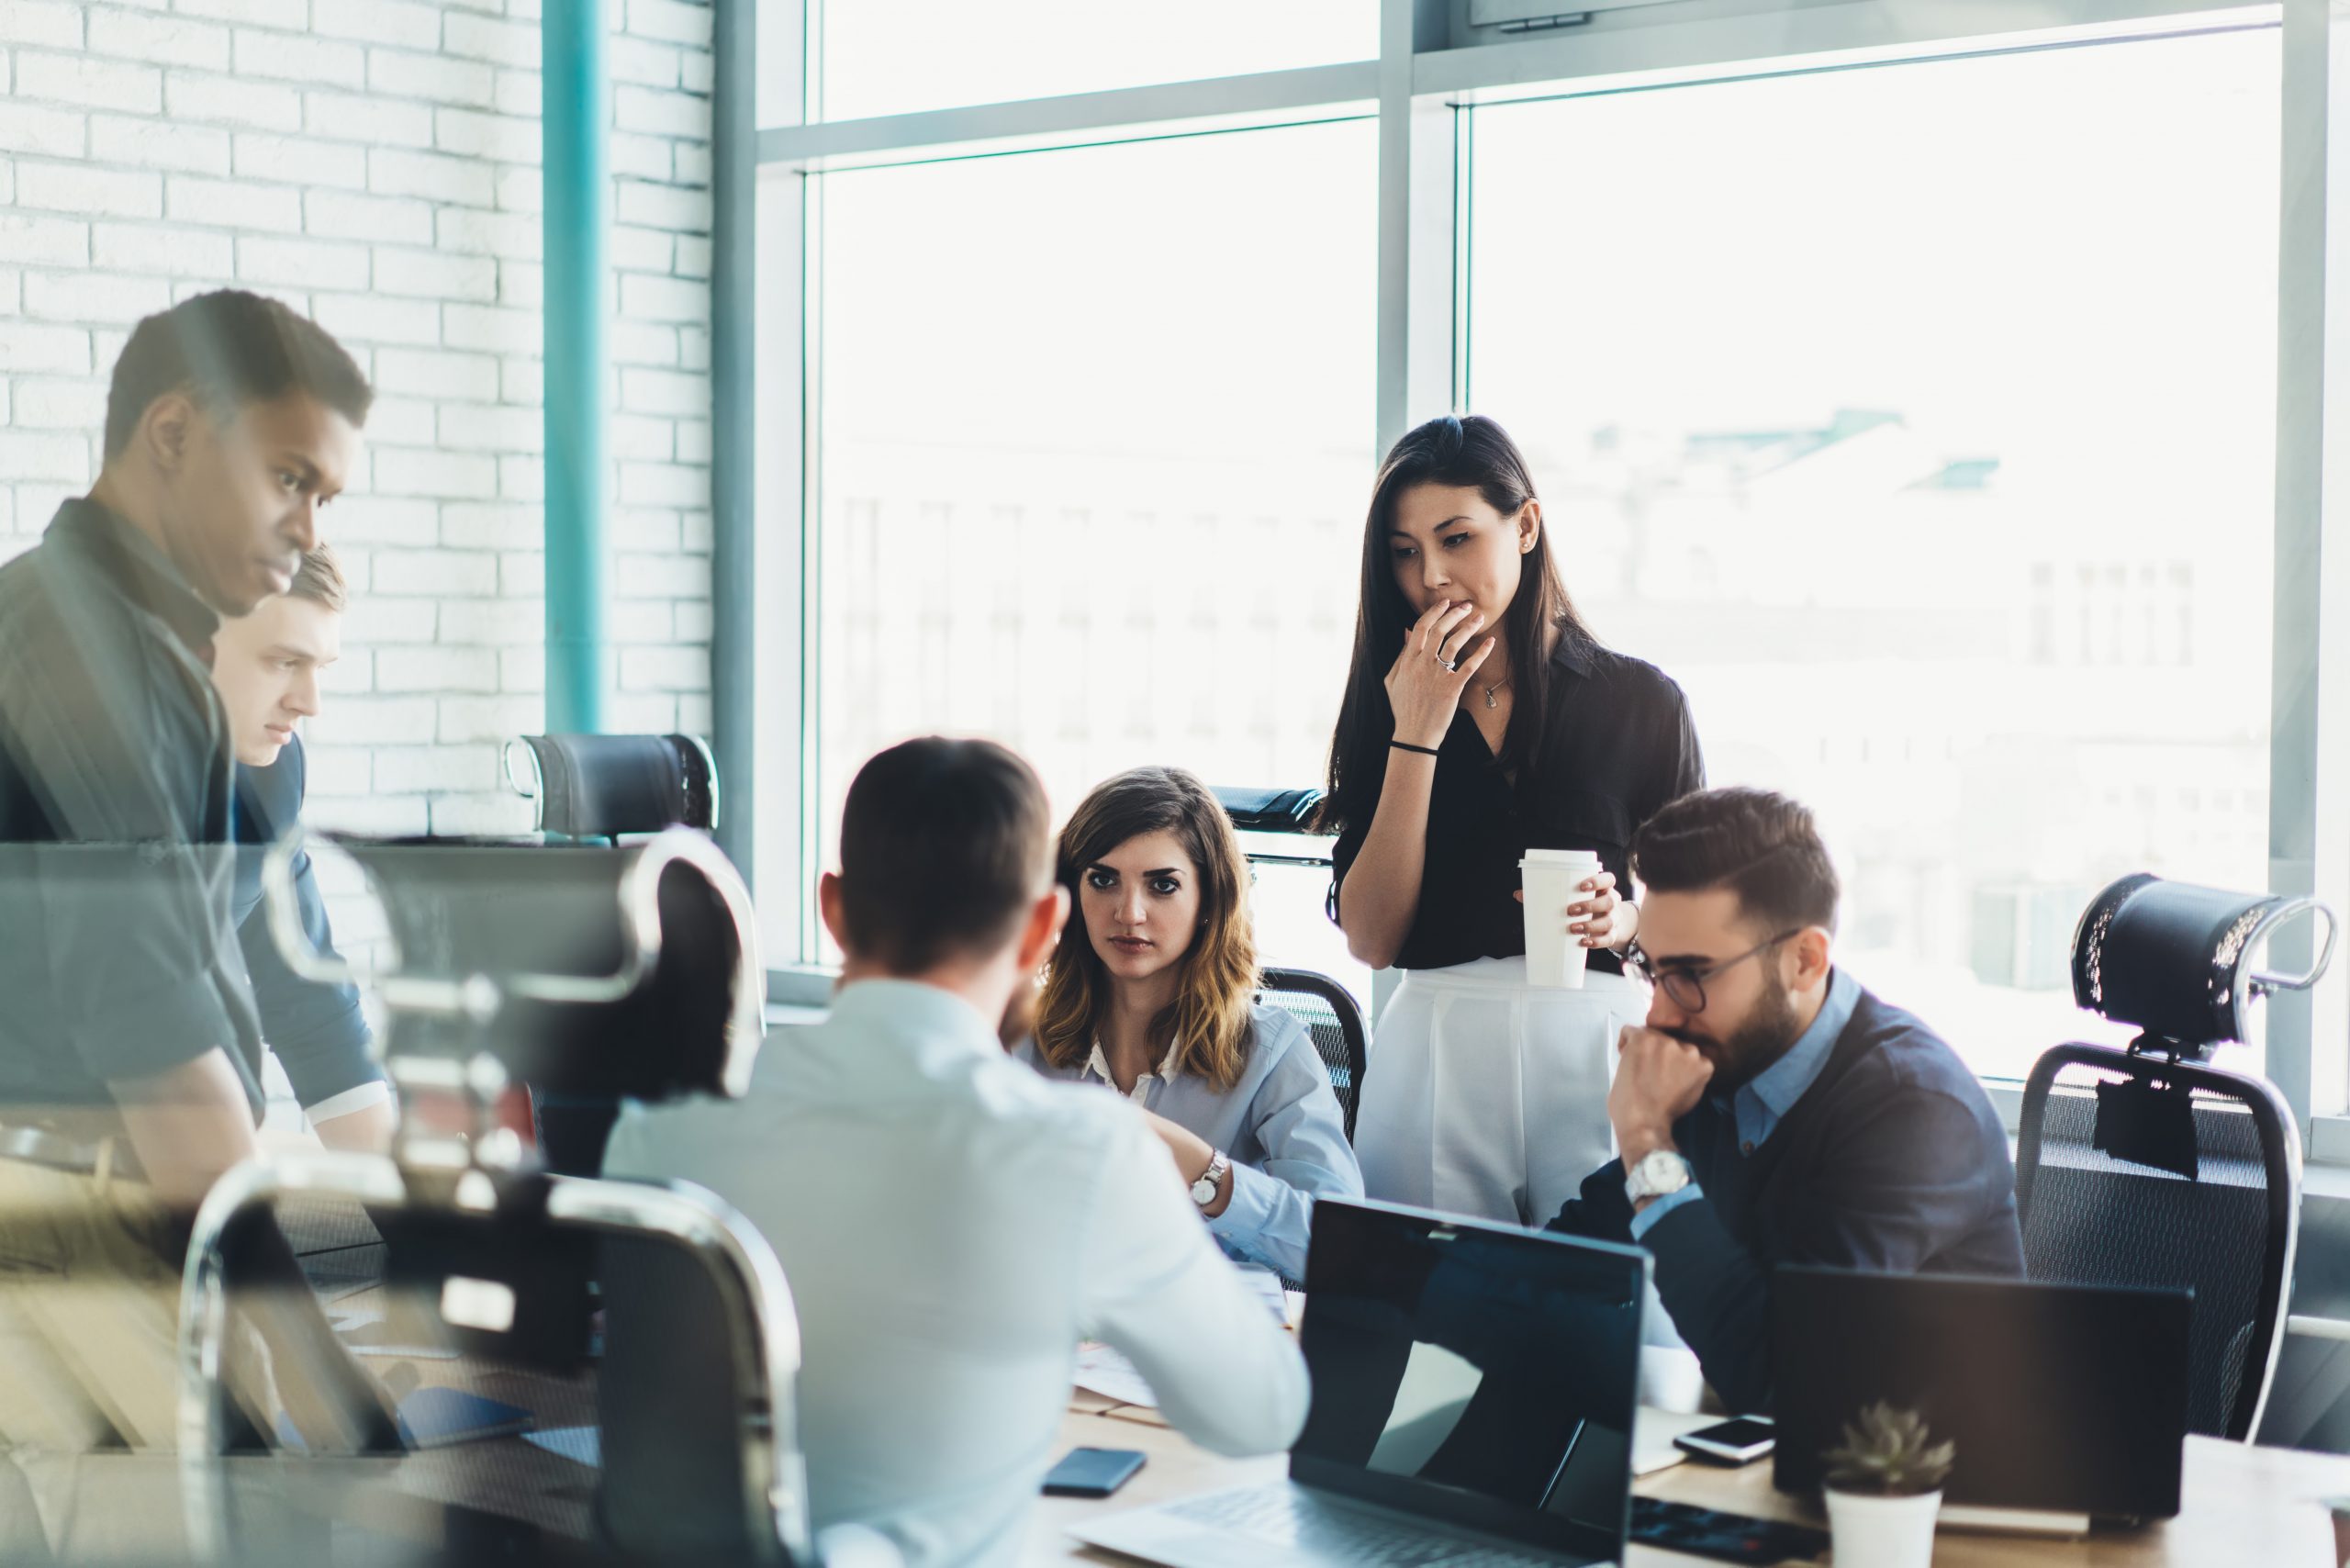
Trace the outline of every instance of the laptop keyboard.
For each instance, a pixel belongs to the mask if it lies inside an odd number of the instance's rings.
[[[1165,1506],[1167,1515],[1369,1568],[1555,1568],[1560,1559],[1489,1547],[1415,1531],[1376,1516],[1344,1509],[1299,1506],[1300,1495],[1285,1483],[1264,1487],[1212,1495]]]

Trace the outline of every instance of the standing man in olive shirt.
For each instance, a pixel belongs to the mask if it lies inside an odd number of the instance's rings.
[[[352,473],[372,392],[355,363],[324,330],[276,302],[235,290],[200,295],[137,325],[112,373],[101,472],[87,497],[64,503],[38,545],[0,568],[0,1211],[9,1232],[0,1260],[0,1442],[25,1475],[51,1536],[126,1528],[76,1492],[84,1471],[52,1459],[119,1447],[156,1453],[173,1447],[177,1282],[191,1211],[220,1172],[254,1152],[262,1038],[229,911],[233,795],[229,731],[208,672],[218,624],[290,588],[302,554],[319,543],[319,515]],[[278,1354],[274,1389],[230,1383],[261,1430],[285,1417],[313,1440],[361,1443],[377,1428],[364,1389],[332,1354]]]

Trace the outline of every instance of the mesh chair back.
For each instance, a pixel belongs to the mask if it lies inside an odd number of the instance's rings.
[[[471,1170],[426,1175],[368,1157],[295,1154],[239,1167],[206,1203],[197,1222],[183,1317],[183,1455],[199,1540],[220,1561],[296,1561],[285,1551],[332,1523],[339,1561],[556,1561],[615,1552],[632,1560],[775,1563],[805,1554],[804,1488],[789,1399],[799,1361],[796,1322],[772,1251],[738,1216],[699,1190]],[[274,1226],[291,1241],[340,1346],[395,1399],[412,1452],[363,1456],[276,1441],[265,1451],[220,1460],[239,1425],[229,1417],[218,1372],[256,1305],[255,1239]],[[304,1364],[279,1354],[273,1364],[281,1389],[306,1382]]]
[[[1358,1100],[1367,1058],[1368,1030],[1361,1012],[1349,992],[1329,977],[1308,970],[1268,967],[1260,975],[1259,1002],[1281,1007],[1304,1022],[1324,1063],[1342,1111],[1346,1135],[1350,1144],[1355,1137]]]
[[[2264,1081],[2216,1069],[2078,1044],[2057,1047],[2041,1057],[2026,1086],[2016,1172],[2027,1272],[2038,1280],[2192,1289],[2195,1294],[2189,1372],[2189,1427],[2194,1432],[2242,1439],[2255,1432],[2274,1369],[2297,1232],[2300,1159],[2296,1127],[2276,1090]],[[2098,1084],[2168,1086],[2193,1139],[2193,1176],[2121,1157],[2099,1145]]]
[[[576,838],[656,833],[674,824],[712,831],[719,819],[719,782],[713,756],[700,737],[684,734],[554,734],[520,736],[509,744],[506,759],[509,779],[517,791],[537,801],[537,829]]]

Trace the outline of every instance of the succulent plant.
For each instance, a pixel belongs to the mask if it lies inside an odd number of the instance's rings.
[[[1841,1493],[1890,1496],[1917,1495],[1940,1490],[1955,1458],[1955,1444],[1948,1440],[1930,1447],[1930,1435],[1919,1415],[1880,1402],[1863,1409],[1856,1422],[1844,1426],[1842,1444],[1822,1455],[1827,1467],[1826,1485]]]

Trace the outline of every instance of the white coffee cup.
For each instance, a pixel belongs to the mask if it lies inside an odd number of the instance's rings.
[[[1602,870],[1601,859],[1595,851],[1529,847],[1519,863],[1524,897],[1523,914],[1528,985],[1550,989],[1583,989],[1588,950],[1567,931],[1566,908],[1586,896],[1581,885]]]

